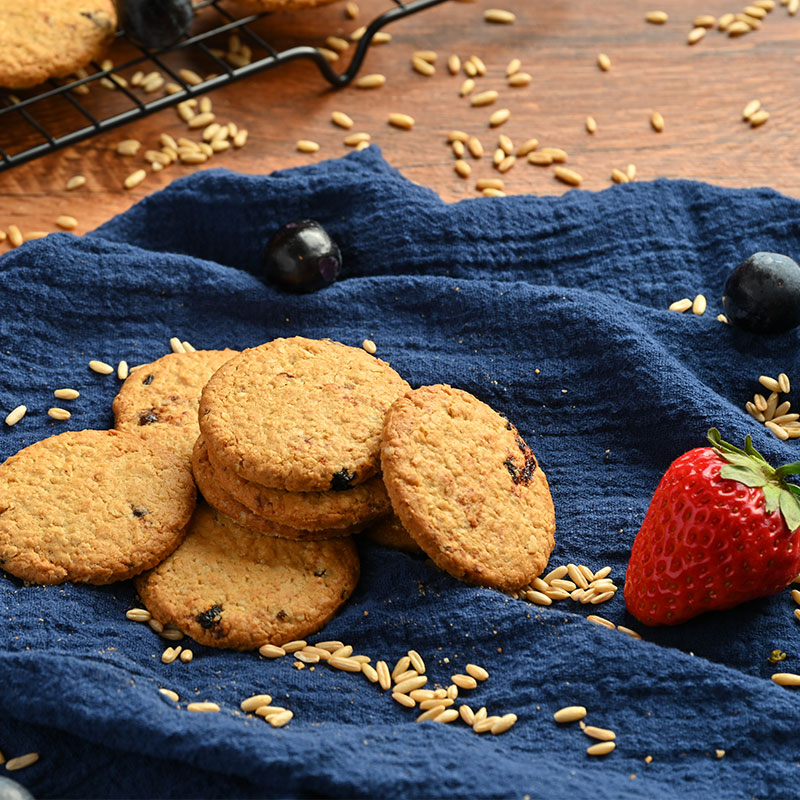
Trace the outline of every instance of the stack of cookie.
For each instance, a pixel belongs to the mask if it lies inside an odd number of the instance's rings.
[[[200,490],[211,505],[250,529],[299,541],[349,536],[392,510],[380,473],[380,440],[385,416],[393,402],[411,388],[391,367],[361,350],[333,342],[296,338],[276,340],[242,353],[219,369],[203,389],[199,410],[200,436],[194,448],[193,467]]]
[[[155,569],[137,579],[138,594],[156,619],[175,626],[207,645],[243,649],[304,637],[320,628],[351,594],[359,577],[359,560],[351,535],[391,513],[391,506],[380,472],[380,436],[388,409],[410,386],[386,364],[360,350],[332,342],[297,338],[277,340],[238,354],[234,351],[200,351],[166,356],[138,370],[125,382],[114,404],[116,426],[169,446],[181,459],[190,458],[197,485],[209,506],[199,505],[183,545]]]

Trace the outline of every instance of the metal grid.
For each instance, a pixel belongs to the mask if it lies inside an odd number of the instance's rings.
[[[211,7],[220,15],[220,24],[184,39],[169,48],[151,51],[136,44],[119,31],[115,36],[136,53],[132,58],[105,70],[96,62],[91,62],[92,74],[63,83],[52,79],[41,86],[15,93],[0,89],[0,132],[14,130],[12,147],[0,138],[0,172],[191,98],[296,59],[307,59],[314,62],[326,80],[336,88],[347,86],[358,73],[375,34],[385,26],[397,20],[447,1],[443,0],[391,0],[394,6],[371,21],[357,44],[350,63],[342,73],[336,72],[325,57],[315,46],[298,46],[278,51],[253,29],[253,24],[269,14],[264,12],[242,17],[234,16],[216,0],[203,0],[195,5],[196,12]],[[140,97],[135,89],[116,80],[115,76],[132,70],[148,72],[158,70],[180,88],[173,93],[148,99]],[[252,62],[234,67],[210,45],[211,39],[236,33],[253,50]],[[214,74],[195,85],[188,83],[166,59],[173,53],[186,54],[213,65]],[[88,85],[104,80],[116,84],[116,91],[102,90],[114,95],[118,108],[105,110],[103,114],[93,111],[81,97],[87,97]]]

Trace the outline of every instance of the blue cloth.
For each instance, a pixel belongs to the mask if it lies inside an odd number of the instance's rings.
[[[760,375],[786,372],[800,385],[798,331],[772,338],[745,334],[716,321],[724,279],[733,267],[758,249],[800,255],[800,203],[767,189],[733,191],[693,182],[657,181],[552,197],[473,199],[450,205],[403,178],[372,148],[339,160],[259,177],[210,170],[177,181],[85,237],[54,234],[0,257],[0,408],[30,407],[21,424],[0,430],[0,458],[63,429],[108,428],[118,380],[88,371],[88,360],[146,362],[162,355],[175,334],[201,348],[248,347],[279,336],[329,337],[357,347],[367,337],[412,385],[446,382],[471,392],[511,418],[535,451],[552,486],[558,526],[551,566],[571,561],[611,568],[621,584],[630,548],[660,477],[674,457],[705,442],[705,430],[716,424],[729,441],[741,443],[746,433],[774,464],[798,459],[800,441],[780,442],[743,411]],[[426,561],[361,542],[362,578],[354,597],[320,635],[392,663],[412,647],[424,655],[432,681],[444,684],[469,661],[484,665],[492,675],[473,692],[461,692],[471,707],[518,714],[518,724],[502,737],[478,736],[462,724],[414,724],[415,715],[360,677],[323,668],[296,670],[290,658],[275,661],[193,645],[193,663],[161,665],[162,639],[123,615],[137,601],[130,581],[109,586],[27,586],[7,574],[0,575],[0,748],[7,757],[38,750],[40,763],[14,775],[38,797],[394,797],[795,798],[800,796],[800,691],[777,687],[768,678],[774,670],[800,671],[800,633],[789,591],[670,629],[647,629],[626,614],[622,594],[600,608],[564,601],[545,608],[456,582]],[[321,221],[341,245],[346,263],[340,281],[306,297],[287,295],[258,280],[262,245],[280,224],[307,216]],[[570,703],[588,707],[587,723],[616,730],[617,750],[603,760],[586,756],[589,741],[576,725],[556,726],[551,714]],[[296,713],[288,727],[278,730],[237,710],[240,700],[263,691]],[[179,710],[156,690],[165,685],[189,700],[216,700],[222,713],[202,715]],[[45,415],[61,385],[80,389],[70,422],[54,422]],[[703,317],[668,312],[671,301],[703,292],[710,306]],[[591,611],[642,632],[644,642],[588,623]],[[777,668],[766,659],[775,647],[790,654]]]

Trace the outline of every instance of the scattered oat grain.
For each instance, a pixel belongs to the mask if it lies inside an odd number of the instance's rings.
[[[664,128],[664,120],[662,115],[658,112],[653,112],[650,119],[650,123],[653,129],[657,132],[662,132]]]
[[[614,741],[604,741],[588,747],[586,751],[589,756],[601,756],[609,754],[614,750],[616,746]]]
[[[386,82],[386,78],[383,74],[377,73],[369,74],[363,76],[356,81],[357,88],[366,89],[381,88]]]
[[[687,41],[689,45],[693,45],[697,43],[705,37],[707,33],[707,27],[703,26],[697,26],[690,31],[687,37]]]
[[[429,77],[434,75],[436,70],[434,65],[424,59],[417,56],[413,56],[411,62],[413,69],[420,74]]]
[[[27,754],[6,760],[5,767],[7,771],[14,771],[26,768],[36,763],[39,759],[39,754],[35,752],[32,752]],[[19,793],[12,789],[15,795]]]
[[[510,87],[524,87],[530,84],[533,76],[526,72],[519,72],[512,75],[508,78],[507,82]]]
[[[18,423],[25,415],[27,411],[27,407],[24,405],[19,405],[12,410],[5,418],[5,425],[12,426]]]
[[[687,297],[669,304],[668,310],[673,312],[682,313],[692,308],[693,306],[693,301]]]
[[[498,92],[494,90],[488,90],[472,96],[470,102],[473,107],[479,107],[489,105],[495,102],[498,97]]]
[[[390,113],[388,119],[389,124],[395,127],[407,130],[411,130],[415,123],[414,118],[409,115],[402,113]]]
[[[200,713],[219,712],[220,709],[219,705],[213,702],[192,702],[187,705],[186,710],[192,712]]]
[[[581,720],[586,716],[587,712],[586,708],[582,706],[568,706],[558,710],[552,715],[556,723],[568,723]]]
[[[510,109],[502,108],[492,113],[489,120],[490,127],[497,127],[507,122],[511,115]]]
[[[781,686],[800,686],[800,674],[788,673],[775,673],[771,675],[772,681]]]
[[[707,302],[705,296],[699,293],[694,299],[692,306],[692,313],[698,316],[702,315],[706,312]]]

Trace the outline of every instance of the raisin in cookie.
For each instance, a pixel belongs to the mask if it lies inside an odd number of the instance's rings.
[[[54,584],[69,580],[99,585],[127,579],[156,565],[179,545],[194,508],[196,492],[190,469],[184,461],[125,432],[88,430],[55,435],[25,448],[0,466],[0,566],[11,574],[32,582]]]
[[[0,0],[0,87],[21,88],[32,86],[54,77],[66,77],[93,60],[101,57],[112,40],[117,26],[117,16],[113,0],[59,0],[55,2],[44,0]]]
[[[510,422],[472,395],[449,386],[439,385],[412,390],[392,406],[384,428],[381,456],[385,483],[394,509],[407,531],[438,566],[463,581],[511,591],[529,583],[545,566],[554,544],[555,516],[548,483],[533,454]]]
[[[271,488],[292,492],[342,490],[362,483],[380,472],[380,437],[385,415],[393,401],[410,387],[389,365],[359,349],[331,341],[299,338],[279,339],[241,353],[221,367],[202,390],[199,423],[209,449],[218,462],[244,479]]]
[[[113,402],[116,429],[130,432],[156,444],[160,444],[189,460],[199,432],[197,419],[200,396],[204,386],[219,367],[239,352],[238,350],[203,350],[186,353],[170,353],[149,364],[140,366],[125,380]]]
[[[321,629],[351,595],[359,579],[359,558],[352,538],[305,542],[268,537],[248,530],[202,503],[192,519],[187,536],[179,548],[155,569],[137,578],[136,586],[143,603],[157,621],[177,627],[200,643],[213,647],[248,650],[266,643],[279,644],[304,637]]]

